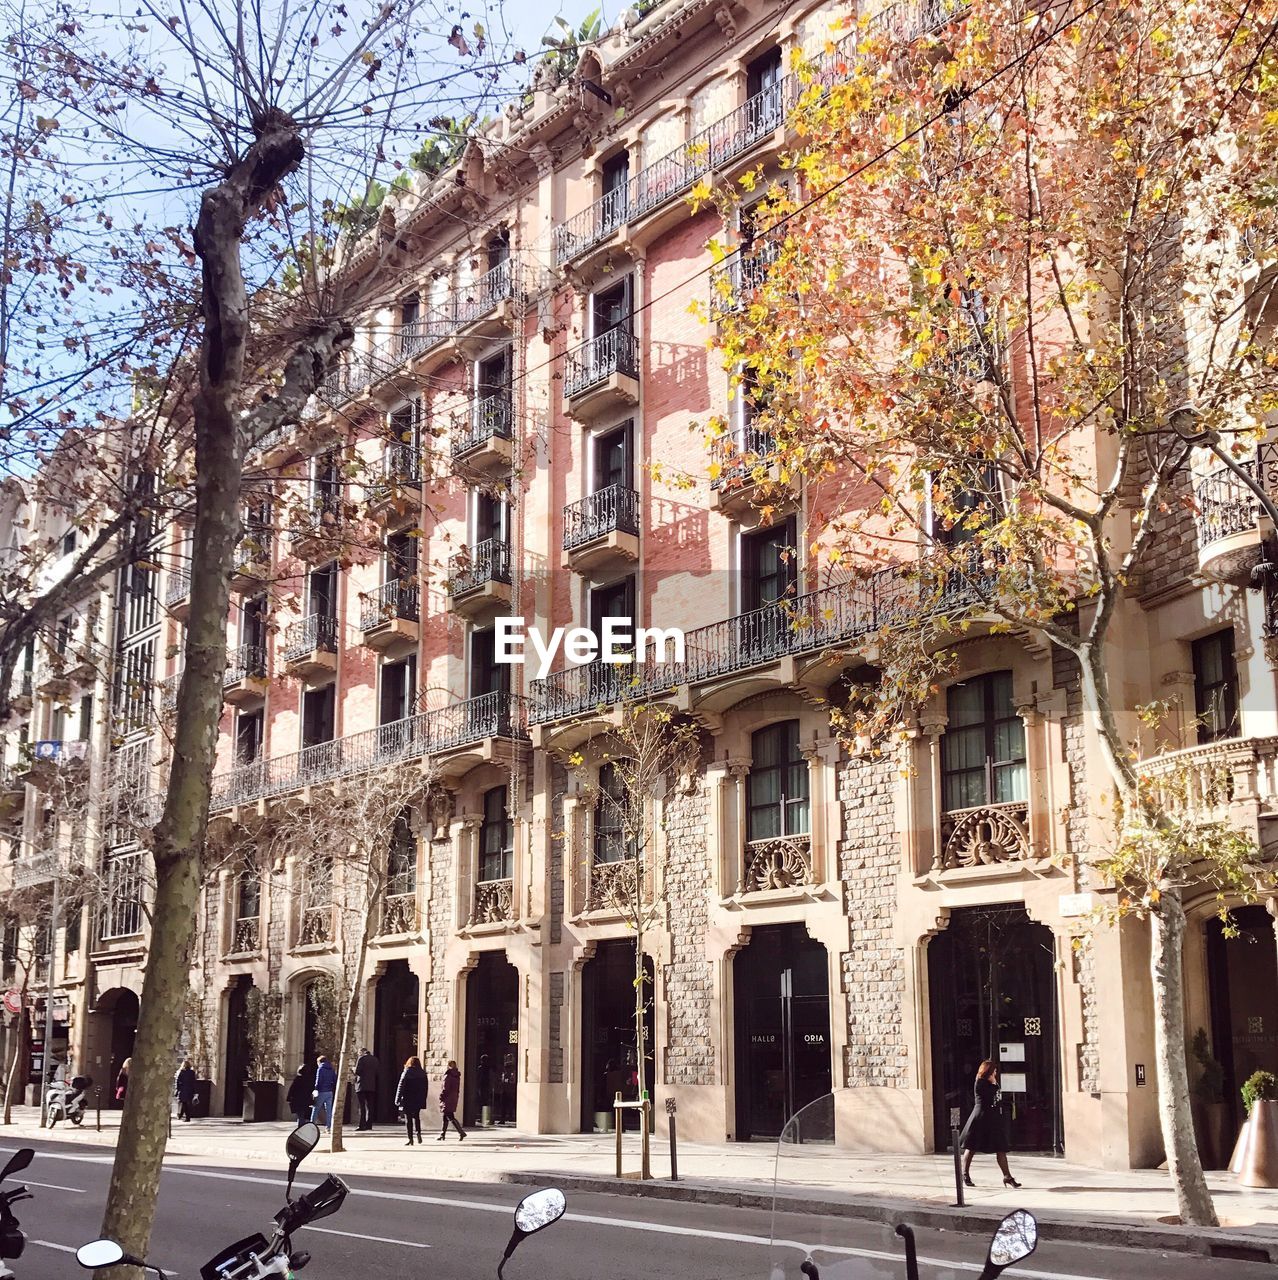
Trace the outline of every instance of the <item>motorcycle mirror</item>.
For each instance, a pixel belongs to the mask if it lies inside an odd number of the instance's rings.
[[[94,1269],[128,1263],[139,1265],[136,1260],[126,1254],[119,1244],[109,1239],[100,1239],[81,1246],[76,1253],[77,1262],[85,1269]]]
[[[530,1193],[521,1200],[514,1213],[514,1230],[498,1268],[499,1279],[505,1264],[518,1246],[526,1237],[548,1227],[566,1213],[566,1199],[563,1191],[557,1188],[547,1188]]]
[[[988,1251],[985,1275],[991,1278],[998,1276],[1004,1269],[1024,1259],[1034,1252],[1037,1244],[1037,1223],[1033,1215],[1025,1210],[1016,1210],[1006,1216],[999,1225],[993,1237]]]
[[[286,1191],[286,1200],[290,1197],[296,1171],[301,1162],[312,1152],[319,1142],[320,1132],[316,1124],[308,1122],[300,1125],[288,1135],[286,1142],[286,1151],[289,1163],[289,1170]]]
[[[21,1148],[15,1152],[0,1173],[0,1182],[11,1174],[26,1168],[31,1164],[34,1156],[34,1148]]]

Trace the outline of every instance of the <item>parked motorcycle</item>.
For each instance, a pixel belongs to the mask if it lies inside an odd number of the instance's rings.
[[[771,1280],[794,1280],[798,1274],[816,1280],[920,1280],[914,1230],[907,1224],[888,1225],[867,1221],[850,1222],[846,1217],[809,1214],[801,1197],[792,1200],[785,1195],[785,1186],[803,1186],[829,1177],[835,1129],[835,1100],[828,1094],[801,1108],[784,1127],[777,1148],[773,1206]],[[1010,1267],[1028,1257],[1037,1245],[1037,1222],[1029,1212],[1019,1208],[1007,1214],[994,1233],[979,1280],[994,1280]],[[970,1264],[925,1258],[930,1280],[971,1280],[975,1268]],[[868,1178],[879,1172],[891,1176],[893,1161],[885,1155],[879,1166],[874,1152],[862,1151],[858,1163]],[[936,1179],[935,1190],[946,1196],[951,1189],[939,1164],[926,1175]],[[890,1187],[865,1185],[864,1190],[890,1195]]]
[[[556,1188],[547,1188],[530,1193],[521,1200],[514,1213],[514,1230],[497,1269],[498,1280],[502,1280],[505,1265],[519,1244],[530,1235],[545,1229],[563,1216],[566,1210],[566,1199],[563,1191]]]
[[[289,1166],[285,1206],[274,1215],[275,1228],[270,1239],[258,1232],[228,1246],[205,1264],[200,1270],[201,1280],[261,1280],[269,1276],[290,1277],[309,1263],[310,1254],[302,1250],[293,1251],[291,1236],[300,1228],[334,1213],[340,1208],[348,1192],[346,1184],[334,1175],[327,1176],[319,1185],[294,1201],[290,1196],[298,1166],[318,1144],[320,1133],[317,1125],[308,1123],[298,1126],[289,1136],[286,1143]],[[118,1243],[108,1239],[100,1239],[82,1246],[77,1252],[77,1262],[87,1270],[124,1264],[148,1268],[165,1280],[164,1273],[156,1266],[126,1253]]]
[[[64,1119],[77,1126],[83,1123],[88,1107],[88,1091],[92,1084],[91,1076],[76,1076],[69,1082],[57,1081],[51,1084],[46,1092],[46,1108],[48,1121],[51,1128],[59,1119]]]
[[[18,1186],[0,1193],[0,1280],[14,1280],[14,1273],[3,1260],[21,1258],[25,1245],[25,1236],[11,1208],[16,1202],[33,1197],[26,1186]],[[0,1173],[0,1184],[13,1173],[26,1168],[34,1158],[34,1148],[21,1148],[13,1154]]]

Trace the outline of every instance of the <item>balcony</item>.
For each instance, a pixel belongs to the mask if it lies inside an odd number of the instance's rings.
[[[422,467],[420,449],[416,444],[397,442],[388,445],[379,465],[379,474],[365,483],[366,499],[370,514],[378,518],[389,528],[398,528],[415,520],[421,508]]]
[[[338,635],[338,623],[336,618],[323,614],[313,614],[289,624],[284,634],[281,653],[287,674],[311,679],[335,672]]]
[[[918,615],[946,617],[964,609],[977,609],[998,587],[998,569],[978,563],[963,567],[946,558],[926,558],[912,566],[892,566],[863,577],[827,587],[685,632],[685,661],[614,664],[594,663],[566,668],[530,685],[530,722],[537,726],[579,716],[590,716],[618,702],[667,695],[673,690],[728,680],[780,666],[779,679],[791,684],[798,673],[792,660],[869,644],[883,631]],[[727,695],[735,701],[741,689]]]
[[[418,933],[419,928],[416,892],[412,890],[395,892],[388,891],[383,899],[381,920],[379,924],[378,933],[383,936],[412,935]]]
[[[454,414],[450,422],[451,454],[454,463],[463,462],[470,468],[489,469],[509,466],[512,458],[512,395],[508,389],[471,403],[467,408]]]
[[[269,686],[265,644],[247,643],[229,652],[223,680],[223,693],[224,701],[234,706],[252,705],[264,699]]]
[[[725,261],[712,269],[710,275],[710,317],[717,321],[729,315],[743,312],[751,303],[757,290],[766,280],[772,266],[780,256],[783,240],[780,236],[762,235],[748,245],[743,245]]]
[[[182,675],[182,671],[177,671],[164,678],[160,684],[160,707],[162,715],[170,715],[175,712]]]
[[[255,915],[236,919],[232,922],[230,942],[227,954],[231,956],[257,955],[260,951],[260,918]]]
[[[369,773],[377,769],[419,759],[436,758],[444,765],[467,768],[478,758],[497,758],[501,754],[493,745],[496,740],[519,742],[527,739],[527,714],[524,699],[495,691],[432,711],[424,712],[346,737],[314,744],[290,755],[252,761],[213,778],[213,808],[218,811],[295,792],[308,786]]]
[[[639,396],[639,355],[637,338],[629,328],[619,326],[582,344],[567,353],[563,385],[566,413],[580,421],[589,423],[606,409],[619,405],[637,405]]]
[[[361,594],[361,628],[363,644],[377,650],[386,649],[401,643],[416,643],[419,633],[419,588],[416,580],[406,578],[387,582],[376,591]]]
[[[736,889],[736,895],[774,891],[791,891],[813,885],[815,881],[810,835],[798,834],[748,841],[745,846],[740,875]]]
[[[1137,764],[1137,772],[1147,797],[1169,815],[1183,815],[1201,822],[1228,822],[1250,835],[1267,859],[1278,853],[1278,736],[1225,739],[1144,759]]]
[[[504,925],[513,919],[513,879],[507,878],[477,882],[474,887],[471,910],[467,923],[467,929]]]
[[[1223,468],[1197,480],[1194,489],[1197,519],[1199,569],[1207,577],[1242,586],[1248,584],[1252,570],[1263,560],[1263,542],[1274,533],[1271,522],[1262,512],[1253,490],[1240,476]],[[1270,497],[1278,497],[1278,441],[1267,441],[1258,447],[1257,456],[1239,463],[1248,477],[1259,482]]]
[[[30,708],[34,694],[34,671],[30,668],[20,668],[14,671],[11,698],[12,709],[20,713]]]
[[[639,557],[639,495],[635,490],[619,485],[612,485],[588,495],[564,508],[563,566],[582,572],[621,564],[637,562]]]
[[[297,514],[289,535],[292,552],[304,561],[315,563],[332,559],[339,541],[343,515],[340,492],[326,489],[313,492],[303,510]]]
[[[187,569],[173,569],[168,571],[164,599],[165,607],[172,617],[184,622],[189,614],[190,606],[191,576]]]
[[[271,530],[269,524],[246,523],[244,532],[233,553],[230,587],[233,592],[240,594],[252,594],[260,590],[270,574],[271,548]]]
[[[519,265],[514,259],[508,259],[493,267],[461,290],[454,303],[453,318],[453,332],[459,343],[469,339],[489,339],[510,332],[514,322],[516,301],[522,284]]]
[[[509,543],[496,539],[488,539],[451,557],[448,566],[449,608],[458,615],[473,618],[509,605],[511,597],[511,560]]]
[[[780,468],[776,460],[776,445],[772,434],[748,425],[742,430],[716,438],[711,443],[710,491],[712,508],[731,517],[738,517],[751,511],[757,499],[766,494],[767,500],[775,506],[785,505],[777,496],[789,502],[794,495],[787,490],[779,496],[775,491],[782,485]]]

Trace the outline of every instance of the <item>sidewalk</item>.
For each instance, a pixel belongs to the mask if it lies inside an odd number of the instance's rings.
[[[1278,1261],[1278,1191],[1242,1189],[1228,1173],[1208,1175],[1223,1229],[1206,1233],[1175,1226],[1175,1198],[1165,1173],[1152,1170],[1106,1172],[1044,1157],[1012,1156],[1012,1169],[1023,1185],[1020,1190],[1003,1189],[992,1157],[979,1157],[972,1172],[978,1187],[966,1190],[967,1210],[954,1209],[953,1159],[947,1156],[859,1155],[823,1147],[787,1148],[777,1192],[805,1211],[895,1221],[904,1213],[917,1225],[986,1232],[1011,1208],[1028,1208],[1039,1217],[1044,1233],[1063,1239]],[[763,1208],[772,1206],[776,1148],[770,1144],[679,1144],[679,1183],[670,1183],[666,1142],[653,1139],[653,1182],[615,1181],[615,1139],[599,1135],[526,1135],[503,1129],[473,1129],[465,1143],[436,1143],[431,1133],[422,1147],[406,1148],[401,1131],[386,1124],[371,1133],[344,1132],[345,1153],[327,1154],[325,1137],[307,1170],[456,1181],[505,1181]],[[175,1162],[262,1163],[283,1171],[287,1122],[247,1125],[231,1119],[213,1118],[184,1124],[175,1120],[167,1154]],[[0,1147],[10,1148],[25,1137],[115,1147],[120,1112],[102,1112],[102,1132],[95,1132],[93,1115],[81,1129],[40,1130],[35,1108],[14,1108],[14,1125],[0,1131]],[[625,1135],[625,1169],[638,1169],[638,1134]]]

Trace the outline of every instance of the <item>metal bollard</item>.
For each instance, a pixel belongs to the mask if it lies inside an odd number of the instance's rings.
[[[672,1097],[667,1097],[664,1104],[668,1118],[670,1160],[671,1169],[670,1181],[678,1181],[677,1162],[677,1133],[676,1100]]]
[[[953,1156],[956,1193],[956,1207],[965,1207],[964,1190],[962,1172],[962,1154],[960,1148],[960,1131],[958,1126],[951,1126],[951,1144]]]
[[[95,1087],[94,1092],[94,1096],[96,1111],[96,1126],[97,1132],[101,1133],[101,1093],[100,1088]]]
[[[620,1106],[623,1100],[622,1095],[619,1091],[615,1093],[614,1104],[615,1156],[616,1176],[619,1180],[622,1176],[622,1141],[623,1119],[624,1113]]]

